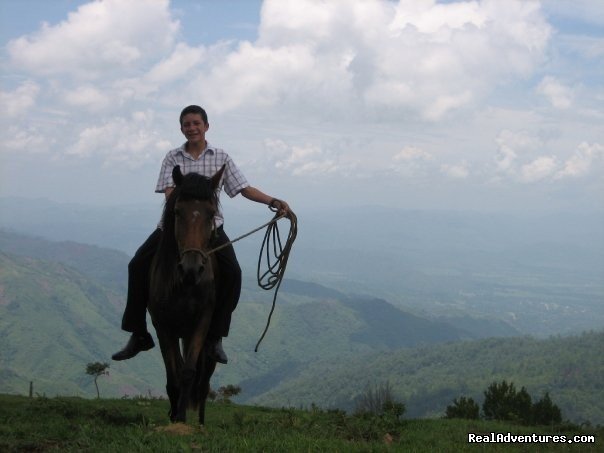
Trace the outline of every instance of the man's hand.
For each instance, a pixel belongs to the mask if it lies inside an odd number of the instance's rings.
[[[275,209],[277,213],[279,216],[284,215],[288,217],[289,217],[291,212],[292,212],[288,204],[284,200],[274,199],[270,202],[269,206],[274,209]]]

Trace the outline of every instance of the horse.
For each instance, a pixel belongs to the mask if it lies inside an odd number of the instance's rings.
[[[162,218],[162,236],[151,266],[150,279],[150,292],[148,310],[155,328],[166,370],[166,389],[170,403],[170,422],[186,422],[186,408],[198,408],[200,426],[205,423],[205,404],[210,388],[210,379],[216,368],[216,361],[204,346],[216,303],[216,281],[219,277],[215,255],[208,253],[215,230],[214,217],[218,209],[217,189],[224,170],[224,165],[211,179],[193,172],[183,176],[177,165],[172,172],[175,188],[166,201]],[[182,352],[179,342],[182,338]]]

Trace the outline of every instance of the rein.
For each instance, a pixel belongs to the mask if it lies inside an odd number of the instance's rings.
[[[260,344],[267,333],[276,304],[276,299],[285,271],[293,243],[297,235],[297,217],[291,210],[289,216],[275,214],[273,219],[245,234],[206,252],[201,251],[201,253],[209,255],[257,232],[264,228],[267,228],[262,244],[259,256],[257,270],[257,281],[259,286],[265,290],[270,290],[276,287],[273,297],[271,309],[268,316],[267,323],[263,332],[255,347],[254,351],[257,352]],[[289,231],[284,245],[283,244],[277,221],[285,217],[289,218],[290,224]],[[261,268],[263,261],[263,257],[265,257],[267,270],[261,273]],[[270,211],[277,212],[276,208],[269,206]],[[197,249],[189,249],[184,251],[197,251]],[[270,243],[273,247],[268,247]]]

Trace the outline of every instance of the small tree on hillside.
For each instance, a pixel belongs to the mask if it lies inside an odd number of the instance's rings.
[[[532,411],[533,406],[531,397],[528,393],[524,386],[519,392],[518,392],[514,401],[514,417],[518,420],[527,425],[532,424],[532,420],[533,416]]]
[[[562,420],[560,408],[552,402],[548,392],[546,392],[542,399],[535,403],[532,408],[532,420],[535,425],[544,425],[559,424]]]
[[[390,414],[394,415],[398,420],[403,415],[406,409],[404,403],[398,402],[394,397],[390,384],[388,381],[381,384],[370,385],[368,384],[363,394],[356,399],[355,414],[375,414],[377,415]]]
[[[238,386],[232,385],[230,384],[226,386],[221,386],[218,390],[218,394],[220,395],[221,399],[222,402],[227,403],[231,403],[231,397],[238,395],[241,391],[242,389]]]
[[[479,419],[479,407],[477,403],[471,398],[461,397],[458,399],[454,399],[453,404],[448,406],[447,405],[445,418],[452,419],[452,418],[467,419]]]
[[[110,367],[108,363],[92,362],[87,364],[86,370],[86,374],[94,376],[94,381],[96,388],[97,394],[97,398],[100,398],[99,388],[98,386],[97,379],[102,375],[108,375],[109,371],[106,369]]]
[[[513,383],[508,384],[505,380],[500,383],[493,382],[484,393],[485,399],[482,407],[485,418],[493,420],[500,420],[519,421],[529,425],[532,414],[532,405],[530,396],[524,387],[518,393]]]

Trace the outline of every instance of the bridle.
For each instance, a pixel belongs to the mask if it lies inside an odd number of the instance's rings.
[[[207,263],[210,259],[209,255],[214,252],[218,249],[223,247],[219,247],[206,252],[205,250],[198,248],[186,248],[179,252],[179,257],[181,261],[186,253],[195,253],[201,255],[203,263]],[[210,236],[212,238],[216,237],[217,233],[216,229],[216,225],[212,217],[212,230]]]
[[[209,253],[199,248],[187,248],[180,252],[180,260],[181,258],[181,261],[185,254],[190,253],[195,253],[200,254],[204,263],[208,261],[210,257],[209,258]]]

